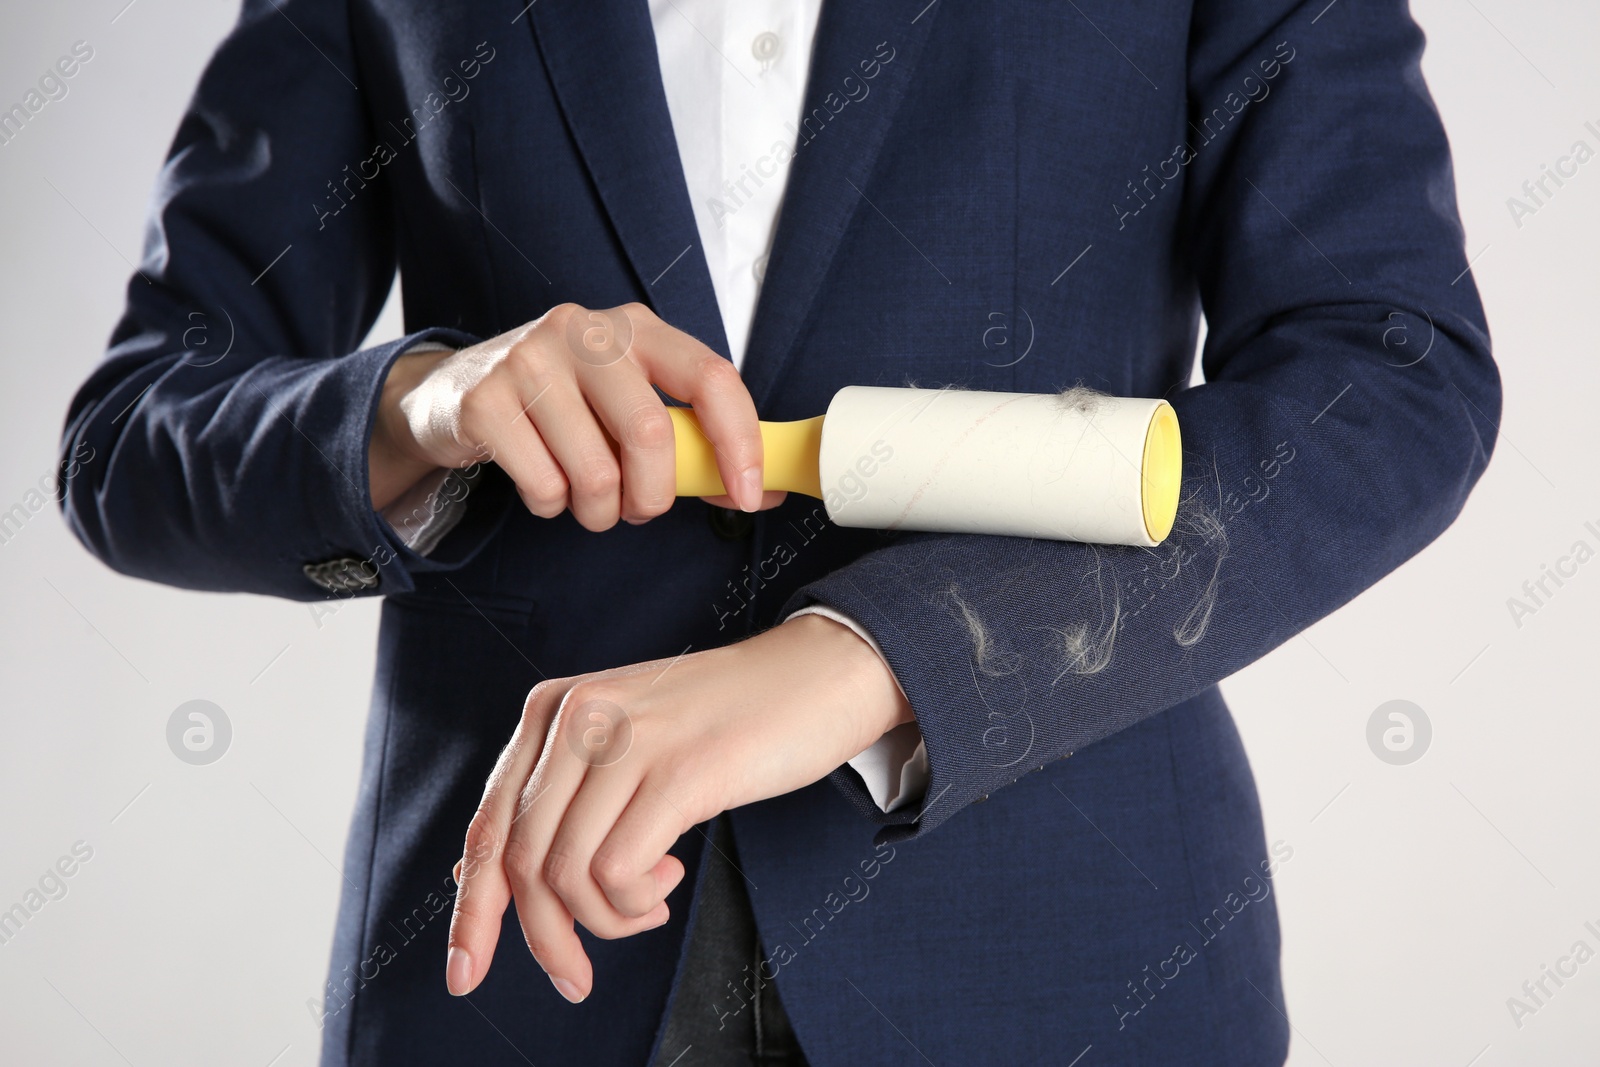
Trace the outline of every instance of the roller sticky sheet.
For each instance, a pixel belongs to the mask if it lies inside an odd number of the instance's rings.
[[[762,422],[765,488],[800,493],[822,500],[830,521],[844,527],[1005,535],[1153,548],[1166,538],[1174,523],[1181,479],[1182,449],[1177,417],[1171,405],[1160,399],[1111,397],[1079,389],[1057,395],[850,386],[836,393],[824,416],[793,422]],[[678,496],[710,496],[725,493],[712,448],[690,409],[673,407]]]

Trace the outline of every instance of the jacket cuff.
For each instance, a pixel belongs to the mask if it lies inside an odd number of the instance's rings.
[[[395,361],[405,353],[433,347],[458,349],[477,343],[478,338],[451,328],[430,328],[354,354],[341,361],[353,415],[344,421],[332,443],[330,460],[349,475],[337,485],[343,531],[325,531],[326,542],[343,544],[354,558],[303,561],[306,577],[329,593],[394,595],[414,589],[413,574],[452,569],[466,563],[486,545],[505,518],[514,492],[509,479],[497,468],[484,464],[457,474],[461,487],[455,494],[457,503],[464,501],[466,492],[477,498],[477,506],[461,510],[449,530],[436,530],[426,553],[415,550],[371,504],[368,451],[384,383]],[[364,415],[358,405],[365,396]]]

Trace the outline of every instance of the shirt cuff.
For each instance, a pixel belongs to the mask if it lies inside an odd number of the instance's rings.
[[[870,796],[882,811],[889,814],[924,797],[930,778],[926,748],[919,728],[914,721],[894,727],[861,753],[846,762],[859,775]],[[865,641],[882,658],[881,648],[869,633],[850,617],[823,605],[811,605],[789,615],[785,621],[807,614],[819,614],[848,627]]]
[[[466,498],[472,479],[456,470],[442,468],[422,478],[379,514],[385,520],[408,549],[423,557],[429,556],[444,537],[460,522],[466,511]]]
[[[384,519],[406,547],[420,556],[426,557],[434,550],[446,534],[458,524],[466,511],[465,493],[454,492],[462,478],[459,471],[441,468],[423,477],[379,514]],[[402,355],[433,351],[452,351],[452,347],[436,342],[422,342],[407,349]]]

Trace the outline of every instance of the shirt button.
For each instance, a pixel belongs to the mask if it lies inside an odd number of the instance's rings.
[[[781,40],[775,32],[765,31],[756,36],[752,43],[752,54],[762,65],[763,70],[767,69],[777,58],[781,50]]]
[[[763,283],[765,271],[767,267],[769,256],[768,254],[763,254],[756,259],[752,265],[752,274],[758,285]]]
[[[708,506],[708,519],[712,529],[719,538],[729,541],[747,540],[751,535],[754,525],[754,519],[752,515],[739,510],[721,507]]]

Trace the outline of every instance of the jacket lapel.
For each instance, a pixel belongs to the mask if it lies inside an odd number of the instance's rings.
[[[658,315],[728,356],[728,345],[697,231],[663,89],[647,0],[538,0],[527,11],[563,112],[630,262]],[[790,358],[845,231],[857,210],[874,210],[862,203],[879,151],[909,84],[929,28],[938,14],[939,0],[877,0],[867,3],[827,0],[820,16],[795,155],[742,371],[759,410],[764,406]],[[869,85],[867,97],[842,104],[854,85]],[[863,63],[878,63],[876,77],[864,80]]]
[[[657,314],[727,357],[729,350],[693,215],[663,88],[647,0],[539,0],[527,9],[541,53],[569,127],[631,264]]]
[[[918,56],[940,6],[939,0],[871,0],[825,0],[819,20],[798,141],[742,372],[759,410],[764,409],[814,307],[830,263],[855,212],[875,210],[862,202],[878,153],[912,77]],[[863,83],[870,88],[865,98],[840,104]],[[866,81],[861,63],[877,61],[877,76]]]

